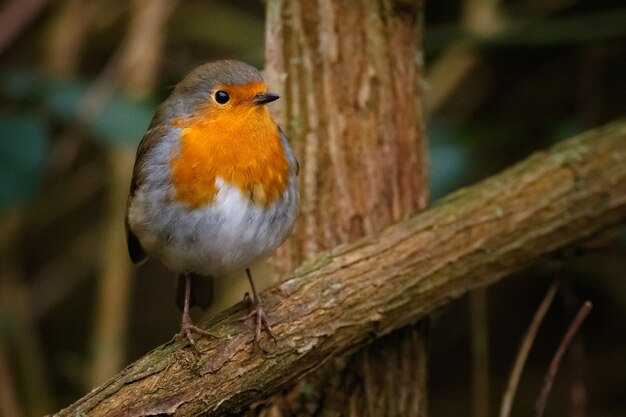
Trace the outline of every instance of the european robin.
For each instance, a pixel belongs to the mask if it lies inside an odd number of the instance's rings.
[[[255,318],[255,340],[258,341],[263,327],[274,337],[249,271],[250,266],[272,254],[291,232],[296,217],[299,197],[297,183],[298,163],[283,132],[272,118],[266,105],[280,97],[268,90],[259,71],[250,65],[235,60],[221,60],[197,67],[176,86],[172,93],[159,107],[138,147],[126,213],[127,242],[131,260],[137,265],[151,256],[179,275],[179,282],[184,282],[183,307],[180,336],[194,344],[193,333],[207,334],[192,323],[189,312],[193,281],[202,277],[223,278],[245,270],[252,290],[249,318]]]

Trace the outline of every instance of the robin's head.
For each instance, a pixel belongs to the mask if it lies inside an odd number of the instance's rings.
[[[289,164],[277,125],[271,117],[266,104],[277,99],[278,95],[269,92],[258,70],[242,62],[224,60],[203,65],[192,71],[176,88],[170,97],[160,108],[159,123],[166,123],[175,128],[181,142],[170,163],[177,201],[194,208],[209,204],[218,192],[217,179],[238,188],[244,195],[258,205],[263,206],[276,202],[287,187],[290,173]]]
[[[260,72],[255,68],[243,62],[232,60],[220,60],[197,67],[178,84],[169,100],[175,117],[190,117],[197,116],[199,111],[205,114],[209,113],[216,117],[228,114],[232,115],[246,113],[256,109],[266,112],[262,106],[279,98],[277,94],[268,92]]]

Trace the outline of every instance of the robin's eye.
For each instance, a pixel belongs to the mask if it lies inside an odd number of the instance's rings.
[[[224,91],[220,90],[215,93],[215,98],[216,102],[220,104],[224,104],[228,102],[229,100],[229,94]]]

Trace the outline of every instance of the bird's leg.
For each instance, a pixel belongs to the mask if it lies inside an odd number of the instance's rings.
[[[191,287],[191,275],[185,273],[185,293],[184,302],[181,325],[181,330],[177,337],[185,338],[191,345],[195,347],[195,341],[193,337],[192,333],[196,333],[200,335],[209,336],[213,336],[212,334],[194,325],[191,319],[189,314],[189,310]]]
[[[252,291],[252,296],[250,302],[250,311],[247,318],[255,317],[255,342],[258,342],[260,339],[262,328],[265,327],[270,335],[276,343],[276,340],[266,316],[259,296],[256,290],[251,274],[250,269],[246,267],[246,272]]]

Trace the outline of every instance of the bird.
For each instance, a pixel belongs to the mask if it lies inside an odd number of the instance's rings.
[[[194,69],[175,87],[170,95],[158,108],[137,150],[126,209],[125,224],[128,249],[131,261],[138,266],[151,256],[177,275],[185,290],[181,291],[182,309],[181,329],[177,336],[195,346],[194,334],[201,336],[209,334],[193,324],[189,314],[190,304],[194,302],[193,286],[205,280],[227,279],[236,273],[246,272],[252,292],[247,319],[254,318],[254,341],[259,342],[263,328],[276,340],[253,281],[250,266],[269,257],[291,233],[298,211],[299,200],[298,179],[299,165],[286,136],[270,114],[267,104],[279,99],[279,95],[269,91],[260,71],[248,64],[235,60],[219,60],[201,65]]]

